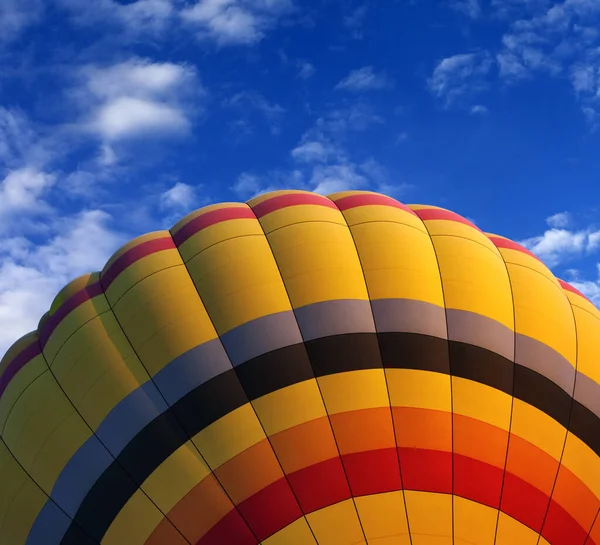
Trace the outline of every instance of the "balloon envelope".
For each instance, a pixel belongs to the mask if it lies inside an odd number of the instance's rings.
[[[432,206],[406,206],[386,196],[367,192],[344,192],[325,197],[301,191],[279,191],[241,203],[214,204],[190,214],[171,229],[140,236],[117,251],[101,272],[80,277],[62,289],[36,331],[25,336],[8,351],[0,365],[0,545],[459,545],[600,545],[600,311],[579,292],[556,277],[530,251],[503,237],[486,233],[456,213]]]

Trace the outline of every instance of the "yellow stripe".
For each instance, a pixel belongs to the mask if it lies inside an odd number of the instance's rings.
[[[291,309],[280,275],[268,244],[263,234],[259,236],[243,236],[220,243],[201,252],[187,264],[189,271],[219,334],[223,334],[235,327],[260,317]]]
[[[305,518],[297,519],[297,520],[268,538],[262,541],[262,545],[316,545],[315,539]]]
[[[452,377],[452,385],[453,409],[454,413],[476,419],[480,421],[485,422],[508,432],[510,424],[512,400],[512,396],[488,386],[469,380],[458,377]]]
[[[199,450],[211,468],[215,470],[226,462],[245,450],[256,444],[265,438],[264,432],[250,404],[246,404],[221,418],[194,436],[192,440]]]
[[[48,495],[61,471],[72,456],[92,434],[60,389],[54,378],[49,372],[45,372],[25,391],[12,411],[3,434],[4,441],[25,469]]]
[[[129,394],[148,380],[148,376],[125,336],[112,312],[107,312],[90,321],[78,330],[67,342],[56,358],[52,368],[57,380],[90,427],[95,431],[113,408]]]
[[[141,487],[163,513],[169,513],[185,495],[191,491],[199,482],[210,474],[211,470],[202,459],[194,446],[188,441],[167,458],[146,480]]]
[[[452,496],[432,493],[406,490],[405,495],[412,540],[412,545],[452,545]]]
[[[110,308],[105,296],[101,294],[81,304],[67,315],[60,323],[53,332],[45,346],[43,352],[48,363],[52,367],[59,352],[68,339],[73,335],[85,324],[102,313],[109,311]]]
[[[136,261],[123,270],[111,283],[106,290],[106,295],[112,306],[115,305],[128,290],[144,279],[156,273],[169,268],[177,266],[182,264],[181,257],[177,249],[170,249],[156,252],[148,255]]]
[[[369,408],[389,406],[388,393],[383,369],[364,370],[347,372],[319,377],[318,380],[327,411],[330,415],[345,412]]]
[[[199,253],[216,244],[241,236],[263,236],[263,231],[261,226],[257,219],[234,219],[219,222],[202,229],[188,239],[179,246],[179,250],[183,258],[184,262],[188,262]]]
[[[277,229],[287,226],[308,221],[313,222],[326,222],[346,226],[346,223],[342,215],[337,209],[325,206],[304,204],[306,205],[291,206],[276,210],[259,219],[264,230],[267,234]]]
[[[170,233],[167,231],[159,230],[139,236],[127,242],[116,251],[113,254],[106,263],[102,271],[105,272],[111,267],[114,262],[127,252],[143,243],[162,238]]]
[[[129,341],[150,374],[154,375],[174,359],[195,347],[217,337],[216,333],[185,266],[181,265],[157,272],[136,284],[115,305],[113,310]]]
[[[272,435],[284,430],[327,415],[318,384],[314,378],[270,393],[253,401],[253,405],[267,434]]]
[[[456,496],[454,499],[454,530],[455,542],[457,545],[462,544],[495,545],[495,534],[498,511],[485,505]]]
[[[271,233],[268,237],[294,308],[300,307],[317,302],[340,299],[349,299],[368,300],[363,274],[354,243],[349,231],[348,227],[330,223],[320,223],[310,222],[291,225]]]
[[[356,505],[365,534],[369,542],[378,545],[410,545],[410,540],[408,534],[408,527],[403,492],[399,491],[363,496],[355,498]]]
[[[571,307],[561,287],[556,283],[548,281],[545,277],[528,268],[508,263],[507,265],[511,281],[514,300],[515,312],[516,332],[542,342],[562,355],[575,367],[576,357],[575,327]]]
[[[499,517],[497,534],[496,545],[550,545],[547,541],[536,532],[506,514],[501,512]]]
[[[352,230],[363,268],[371,300],[390,298],[405,298],[428,302],[443,307],[443,299],[438,265],[429,234],[400,223],[386,222],[374,222],[357,225]]]
[[[42,373],[48,369],[43,356],[39,355],[27,363],[17,374],[11,381],[0,398],[0,431],[4,428],[9,414],[20,397],[26,390]]]
[[[513,330],[514,322],[511,289],[505,264],[495,248],[493,252],[475,241],[477,237],[473,236],[469,239],[453,236],[433,237],[434,245],[440,269],[446,307],[473,312],[490,318]],[[472,233],[479,233],[471,228]]]
[[[314,533],[319,545],[334,545],[355,543],[359,544],[364,543],[364,538],[352,499],[344,501],[308,514],[306,517]]]
[[[62,304],[72,296],[87,286],[96,283],[99,279],[99,273],[87,273],[75,279],[68,284],[57,294],[52,303],[48,314],[51,315],[55,313]]]

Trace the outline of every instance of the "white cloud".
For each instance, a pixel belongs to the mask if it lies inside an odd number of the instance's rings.
[[[299,68],[298,77],[305,80],[311,78],[315,74],[315,70],[314,65],[306,61],[299,61]]]
[[[281,130],[281,123],[286,110],[278,104],[268,101],[265,97],[258,93],[250,91],[244,91],[236,94],[226,101],[225,104],[240,111],[243,117],[243,122],[246,126],[250,124],[248,118],[252,111],[258,112],[267,120],[270,129],[273,134],[278,134]]]
[[[335,89],[356,92],[385,89],[391,86],[391,83],[387,76],[383,73],[375,73],[373,66],[366,66],[352,71],[334,87]]]
[[[2,0],[0,3],[0,44],[10,42],[16,39],[29,27],[41,19],[44,5],[42,0]]]
[[[344,26],[350,30],[353,38],[358,39],[362,39],[363,35],[363,28],[368,9],[367,5],[364,4],[354,9],[351,13],[343,17],[343,22]]]
[[[450,6],[454,9],[464,14],[473,19],[479,18],[482,14],[480,5],[478,0],[452,0]]]
[[[487,52],[459,54],[444,59],[439,62],[427,83],[430,91],[439,98],[445,99],[447,105],[453,102],[463,95],[470,94],[482,89],[485,85],[485,77],[489,72],[492,66],[492,60]]]
[[[560,212],[553,215],[547,218],[546,217],[546,222],[550,227],[555,228],[564,228],[568,226],[570,222],[571,218],[569,213],[565,211],[566,212]]]
[[[471,108],[470,113],[473,115],[487,115],[489,112],[488,108],[483,105],[476,105]]]
[[[14,341],[29,331],[36,329],[39,319],[48,310],[53,299],[58,292],[66,283],[82,274],[101,269],[109,257],[125,239],[122,235],[113,231],[107,226],[110,216],[99,210],[90,210],[68,218],[53,227],[56,235],[45,244],[37,246],[22,238],[0,239],[0,354],[4,353]]]
[[[80,25],[114,24],[118,26],[120,30],[119,39],[131,39],[144,34],[152,35],[164,31],[176,13],[172,0],[136,0],[125,3],[118,0],[57,0],[58,5],[68,10],[72,17],[74,22]]]
[[[48,210],[48,206],[41,198],[45,193],[54,183],[55,179],[54,175],[38,171],[30,167],[24,167],[20,169],[9,171],[5,178],[0,183],[0,232],[2,229],[2,224],[16,214],[24,212],[37,213]]]
[[[367,186],[367,180],[364,175],[358,172],[357,168],[350,162],[345,164],[323,165],[318,165],[314,168],[310,182],[313,191],[320,194],[325,195],[341,191],[354,189]]]
[[[117,140],[129,137],[142,136],[148,137],[159,136],[186,131],[189,127],[189,122],[182,112],[174,107],[147,100],[131,97],[121,97],[110,102],[99,108],[91,127],[103,137],[108,140]]]
[[[184,9],[181,13],[182,19],[196,28],[201,39],[212,39],[220,46],[231,45],[246,45],[253,44],[263,39],[267,30],[275,26],[279,19],[291,10],[292,6],[291,0],[200,0],[193,5]]]
[[[155,63],[141,59],[133,59],[107,67],[87,66],[80,72],[84,83],[73,94],[83,107],[92,110],[91,118],[83,125],[107,142],[137,137],[148,137],[157,138],[186,132],[190,126],[190,119],[193,108],[186,100],[193,92],[199,97],[205,92],[197,80],[195,69],[187,66],[170,63]]]
[[[195,206],[197,198],[195,188],[185,183],[177,182],[173,187],[161,194],[160,201],[162,207],[169,209],[190,209]]]
[[[571,285],[577,289],[587,297],[600,309],[600,262],[597,266],[598,277],[596,281],[581,279],[577,277],[575,281],[570,281]]]
[[[543,235],[529,238],[520,243],[530,250],[546,263],[550,267],[554,267],[560,264],[591,253],[599,248],[600,231],[590,230],[571,231],[566,229],[558,228],[552,228],[545,231]]]
[[[308,163],[313,162],[322,162],[326,160],[332,151],[322,142],[309,140],[300,144],[292,150],[291,154],[293,158],[299,161]]]

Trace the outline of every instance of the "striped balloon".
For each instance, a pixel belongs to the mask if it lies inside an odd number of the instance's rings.
[[[61,290],[36,331],[25,336],[8,351],[0,365],[0,545],[600,545],[600,311],[579,292],[556,277],[533,254],[509,239],[485,233],[458,214],[432,206],[406,206],[386,196],[368,192],[343,192],[325,197],[302,191],[278,191],[241,203],[214,204],[192,213],[170,229],[138,237],[117,251],[101,272],[80,277]]]

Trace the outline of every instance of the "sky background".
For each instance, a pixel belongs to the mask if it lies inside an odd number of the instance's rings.
[[[138,234],[170,227],[184,214],[212,202],[245,200],[268,189],[297,188],[329,193],[348,188],[380,191],[407,203],[441,205],[469,218],[484,230],[520,241],[542,258],[559,277],[569,281],[600,305],[600,0],[304,0],[0,0],[0,356],[19,337],[34,328],[60,288],[78,275],[99,269],[120,245]]]

